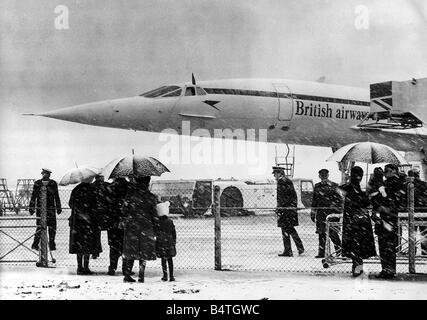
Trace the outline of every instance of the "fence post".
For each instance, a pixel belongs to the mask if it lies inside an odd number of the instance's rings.
[[[214,230],[215,236],[214,234],[215,239],[214,242],[215,250],[214,248],[215,254],[215,270],[222,270],[221,255],[221,228],[220,205],[220,189],[219,185],[214,187],[213,212],[215,221],[214,224]]]
[[[416,273],[415,266],[415,257],[416,253],[415,240],[416,235],[414,223],[414,187],[413,178],[411,177],[407,186],[408,201],[407,206],[408,204],[408,241],[409,245],[408,250],[408,255],[409,273]]]
[[[38,267],[48,267],[48,263],[47,232],[47,187],[48,181],[42,181],[41,194],[40,198],[41,202],[40,237],[40,251]]]

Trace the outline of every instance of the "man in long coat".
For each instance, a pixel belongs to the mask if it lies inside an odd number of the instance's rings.
[[[298,224],[297,203],[297,195],[292,181],[285,176],[283,167],[273,167],[273,173],[277,182],[277,206],[276,213],[278,217],[277,225],[281,228],[284,250],[279,256],[293,256],[290,237],[292,237],[294,241],[299,254],[300,256],[304,251],[304,246],[295,228]]]
[[[352,273],[355,278],[363,273],[363,260],[376,255],[374,239],[371,220],[367,209],[370,205],[369,199],[366,193],[361,190],[360,183],[363,177],[363,169],[358,166],[354,166],[351,170],[350,182],[340,187],[344,194],[344,207],[343,220],[342,243],[342,250],[343,256],[348,257],[352,259]]]
[[[144,282],[144,277],[146,260],[156,260],[156,250],[155,246],[156,242],[155,234],[158,227],[158,219],[156,211],[157,197],[149,191],[150,176],[146,177],[135,177],[135,181],[131,184],[124,200],[123,213],[125,217],[124,226],[123,258],[129,261],[139,260],[139,282]],[[131,276],[129,268],[126,268],[125,273],[124,282],[136,282]],[[130,265],[127,262],[126,266]]]
[[[317,258],[323,258],[325,254],[326,234],[326,220],[327,216],[333,213],[341,213],[341,209],[343,200],[338,190],[338,184],[335,183],[329,180],[329,172],[326,168],[319,171],[319,177],[321,181],[315,185],[313,194],[311,216],[312,221],[316,223],[316,233],[318,233],[319,242]],[[330,228],[329,235],[335,247],[335,251],[338,252],[341,247],[341,242],[337,230]],[[339,221],[339,218],[329,219],[335,222]]]
[[[378,276],[376,277],[386,279],[391,279],[395,277],[396,271],[396,258],[398,242],[398,212],[401,207],[405,207],[406,203],[406,187],[398,173],[398,169],[396,165],[392,164],[387,164],[384,169],[384,174],[386,178],[384,185],[381,189],[384,199],[383,204],[379,209],[380,219],[381,219],[379,227],[377,227],[379,253],[381,262],[382,270]]]
[[[56,217],[56,213],[59,215],[62,211],[61,204],[58,191],[58,187],[56,181],[50,178],[51,173],[52,171],[46,168],[43,168],[41,173],[42,175],[42,179],[35,181],[29,205],[29,213],[32,215],[35,211],[37,217],[41,217],[41,190],[44,182],[47,182],[47,196],[46,200],[47,212],[47,222],[49,241],[49,250],[51,251],[56,250],[56,245],[55,241],[57,225]],[[32,246],[32,249],[39,250],[39,245],[41,234],[40,218],[36,221],[37,227]]]

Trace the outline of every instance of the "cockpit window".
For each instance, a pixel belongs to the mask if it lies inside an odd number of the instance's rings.
[[[163,97],[167,97],[180,96],[182,91],[180,87],[178,90],[176,90],[164,95],[161,96]]]
[[[207,93],[200,87],[187,86],[185,92],[185,96],[195,96],[197,92],[197,95],[206,95]]]
[[[196,87],[197,96],[198,95],[206,95],[206,92],[200,87]]]
[[[149,91],[140,95],[141,96],[143,96],[147,98],[153,98],[163,96],[170,96],[167,94],[172,93],[174,93],[172,96],[175,96],[180,95],[181,91],[179,86],[163,86],[159,88],[154,90]],[[177,93],[175,93],[176,92],[174,91],[180,91]]]
[[[195,87],[186,87],[185,96],[195,96],[196,94]]]

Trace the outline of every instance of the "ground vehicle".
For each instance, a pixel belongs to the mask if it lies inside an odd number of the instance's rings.
[[[170,201],[171,205],[170,210],[171,214],[182,214],[185,216],[193,216],[211,214],[213,191],[214,186],[220,186],[220,201],[221,209],[224,214],[235,215],[247,215],[258,208],[276,208],[276,182],[271,180],[260,182],[255,182],[232,179],[218,179],[216,180],[160,180],[152,181],[150,188],[152,192],[158,195],[161,201]],[[310,207],[312,199],[313,189],[313,183],[311,179],[306,179],[296,178],[291,180],[293,181],[298,198],[298,208]]]

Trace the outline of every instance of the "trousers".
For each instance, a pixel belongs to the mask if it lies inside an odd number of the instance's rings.
[[[329,231],[329,236],[332,241],[334,245],[336,253],[337,251],[341,249],[341,241],[339,236],[337,232],[332,227]],[[319,246],[318,251],[319,255],[323,256],[325,255],[326,237],[326,232],[324,233],[319,233],[318,237],[319,239]]]
[[[286,254],[290,254],[292,253],[291,242],[291,236],[299,253],[301,253],[304,251],[304,247],[302,241],[299,236],[295,228],[293,227],[288,228],[282,227],[282,236],[284,248],[284,253]]]
[[[398,236],[395,230],[390,231],[381,226],[377,229],[379,253],[382,269],[383,272],[391,274],[396,274],[396,257],[398,241]]]
[[[48,242],[49,250],[52,251],[56,250],[56,245],[55,241],[57,225],[56,223],[56,219],[54,220],[49,220],[48,223],[47,227],[48,231]],[[33,241],[32,248],[38,250],[41,237],[41,226],[38,220],[37,226]]]

